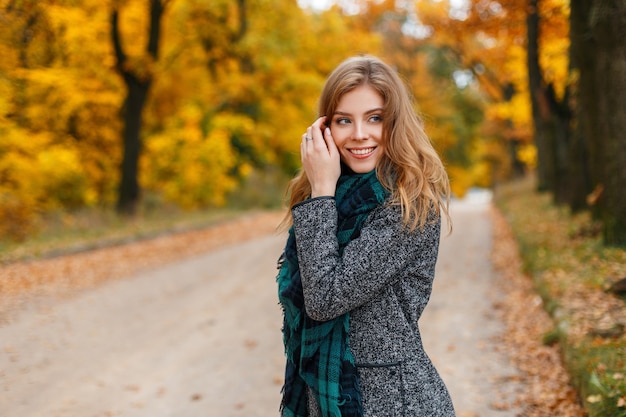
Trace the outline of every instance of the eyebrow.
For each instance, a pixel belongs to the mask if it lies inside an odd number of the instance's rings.
[[[383,108],[373,108],[375,109],[371,109],[365,112],[365,114],[377,113],[378,112],[383,112]],[[335,111],[333,115],[339,115],[350,116],[353,114],[346,112],[341,111],[337,110],[339,111]]]

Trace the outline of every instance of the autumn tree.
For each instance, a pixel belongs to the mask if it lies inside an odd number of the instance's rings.
[[[137,61],[131,60],[123,47],[119,25],[119,7],[114,7],[111,13],[111,35],[116,57],[116,68],[122,77],[126,87],[126,97],[124,101],[122,112],[124,121],[124,128],[122,136],[123,144],[123,157],[121,167],[121,176],[117,206],[118,212],[131,215],[135,213],[139,199],[138,167],[141,148],[141,134],[142,116],[148,93],[153,82],[153,67],[159,56],[159,49],[161,26],[161,19],[167,4],[169,0],[150,0],[148,38],[145,47],[145,54]]]
[[[466,90],[473,92],[479,99],[473,99],[483,115],[473,135],[475,139],[469,148],[475,155],[478,149],[481,155],[471,161],[472,171],[486,164],[489,168],[490,185],[513,177],[523,175],[534,163],[531,133],[531,120],[528,103],[524,42],[525,37],[524,8],[516,1],[470,1],[459,4],[446,1],[422,1],[417,4],[417,15],[422,24],[428,27],[432,32],[428,40],[431,45],[436,45],[444,52],[443,57],[455,68],[451,75],[459,80]],[[456,112],[466,112],[467,108],[460,107]]]
[[[531,0],[528,17],[528,62],[535,130],[535,139],[538,149],[540,186],[553,194],[555,202],[568,205],[572,210],[579,210],[590,206],[596,217],[602,221],[605,244],[626,244],[626,202],[622,188],[626,178],[623,130],[626,126],[626,115],[623,103],[626,93],[626,75],[625,6],[623,2],[571,2],[571,12],[569,16],[569,58],[567,82],[560,86],[545,77],[549,74],[539,58],[539,51],[550,47],[542,33],[558,26],[563,20],[554,16],[567,16],[570,9],[551,0]]]
[[[548,29],[548,24],[539,25],[543,19],[539,16],[553,16],[553,10],[542,10],[541,6],[548,2],[540,0],[530,0],[527,21],[527,57],[529,88],[533,113],[535,143],[538,149],[538,186],[540,190],[547,190],[552,191],[556,204],[566,204],[570,199],[569,192],[573,190],[569,182],[569,158],[570,134],[569,127],[572,115],[569,105],[569,86],[565,87],[563,93],[559,96],[557,88],[551,80],[546,80],[540,62],[540,48],[541,28]],[[561,36],[566,39],[567,32],[563,29]],[[544,36],[542,41],[547,42]]]
[[[109,70],[102,69],[101,43],[89,42],[101,28],[92,8],[67,6],[66,2],[22,1],[3,2],[0,8],[0,91],[0,230],[6,224],[19,235],[28,230],[40,213],[61,209],[74,209],[94,204],[100,197],[106,198],[108,180],[103,173],[109,172],[109,158],[103,158],[101,154],[114,155],[109,146],[110,133],[116,128],[114,99],[107,87]],[[93,45],[88,50],[82,49],[78,54],[78,45]],[[88,19],[93,23],[85,27],[79,24]]]

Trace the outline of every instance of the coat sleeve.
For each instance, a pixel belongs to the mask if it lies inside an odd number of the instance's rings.
[[[382,206],[374,210],[362,227],[360,237],[351,241],[340,256],[337,238],[337,213],[334,198],[318,198],[305,201],[292,208],[293,220],[305,306],[308,316],[319,321],[331,320],[366,303],[382,291],[385,287],[406,276],[416,279],[433,280],[439,242],[440,222],[426,225],[424,230],[417,229],[412,233],[402,226],[400,208],[393,206]]]

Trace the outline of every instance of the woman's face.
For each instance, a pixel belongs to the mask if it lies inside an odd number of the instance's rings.
[[[367,84],[363,84],[344,94],[340,99],[335,112],[331,117],[330,125],[332,136],[341,156],[341,160],[355,173],[366,173],[375,169],[377,162],[382,155],[383,123],[383,97],[373,88]]]

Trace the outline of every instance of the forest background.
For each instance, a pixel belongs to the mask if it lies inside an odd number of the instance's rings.
[[[316,9],[287,0],[0,0],[0,232],[4,239],[24,240],[37,233],[47,216],[102,209],[136,217],[149,210],[170,205],[190,210],[232,206],[273,207],[280,205],[285,183],[299,168],[298,147],[303,130],[316,118],[316,102],[326,76],[343,58],[362,53],[378,55],[396,68],[410,86],[428,133],[446,163],[455,196],[463,196],[472,186],[491,187],[531,171],[537,174],[539,189],[551,191],[555,201],[577,210],[590,209],[602,223],[607,244],[626,243],[626,198],[621,188],[626,181],[624,86],[624,5],[619,1],[530,0],[382,1],[344,0]]]

